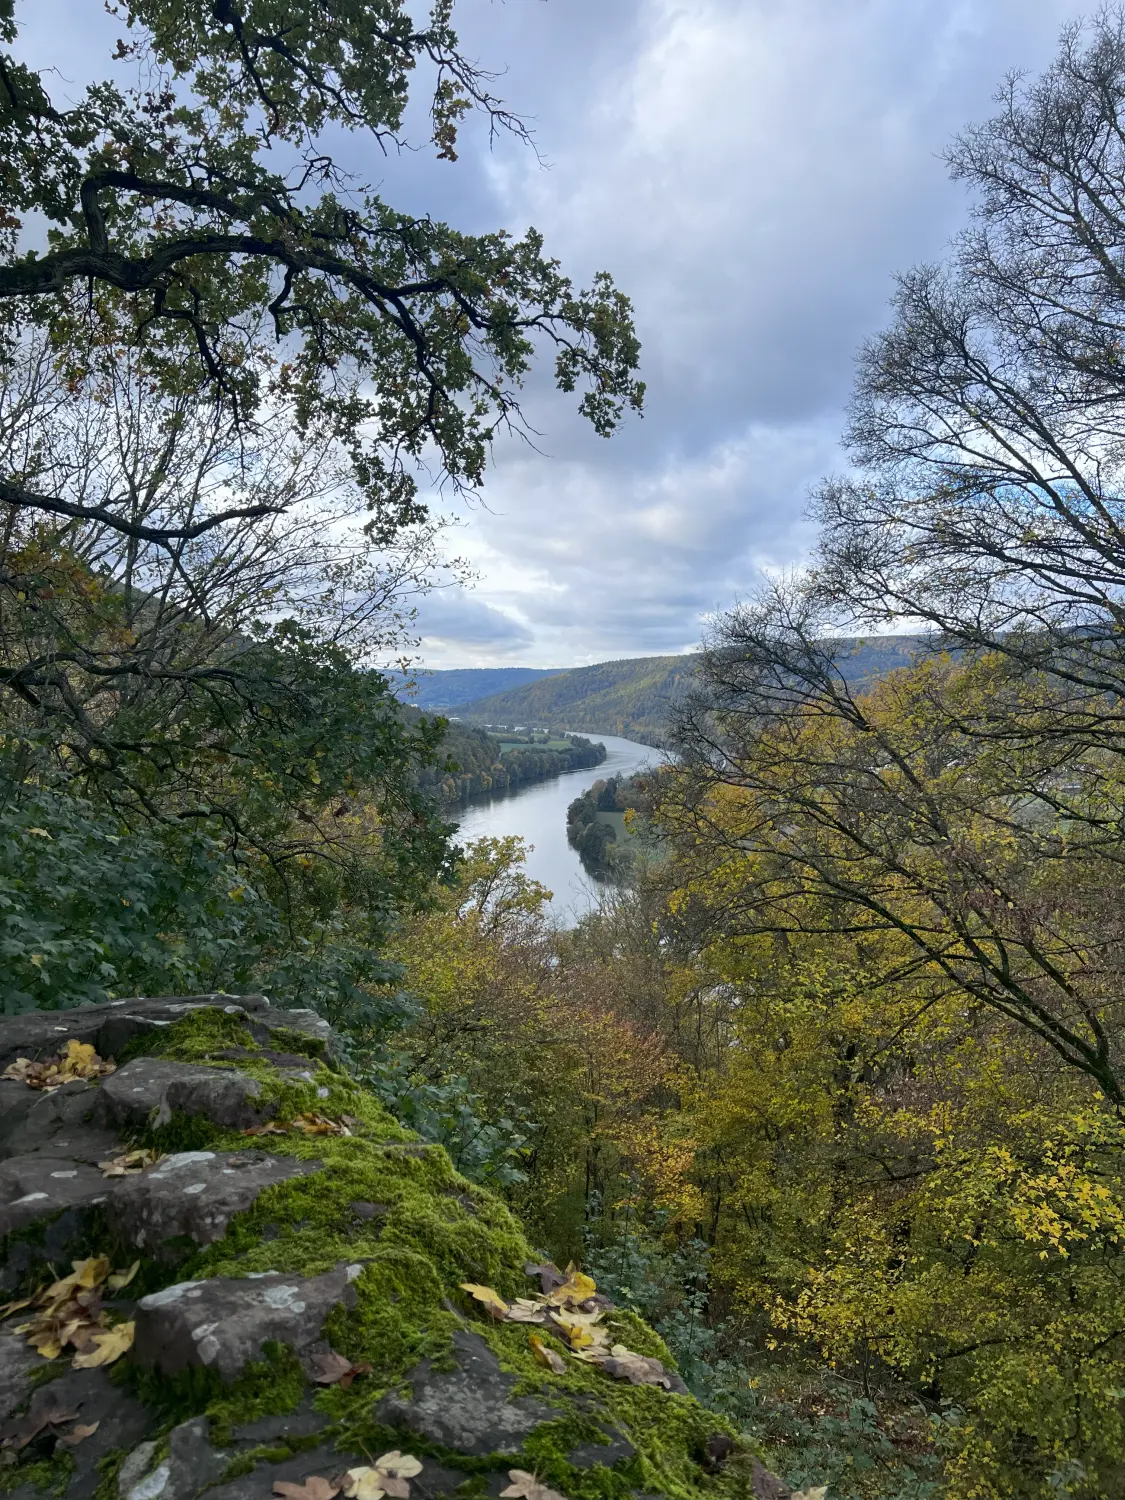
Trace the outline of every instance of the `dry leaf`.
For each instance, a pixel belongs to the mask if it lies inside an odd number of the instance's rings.
[[[396,1477],[410,1479],[422,1473],[423,1464],[412,1455],[402,1453],[398,1450],[392,1450],[375,1460],[375,1467],[383,1472]]]
[[[545,1344],[541,1338],[534,1334],[529,1334],[528,1341],[537,1362],[557,1374],[564,1374],[567,1368],[566,1363],[562,1356]]]
[[[107,1278],[106,1285],[111,1291],[118,1291],[129,1285],[136,1275],[140,1267],[141,1262],[137,1259],[127,1270],[115,1272]]]
[[[337,1135],[350,1136],[351,1131],[342,1121],[334,1120],[314,1112],[306,1112],[296,1116],[292,1123],[292,1128],[310,1135]]]
[[[76,1079],[88,1079],[112,1073],[116,1066],[113,1062],[101,1059],[91,1045],[70,1039],[58,1057],[37,1061],[21,1057],[7,1067],[0,1078],[23,1082],[29,1087],[47,1092],[53,1091]]]
[[[374,1461],[374,1465],[348,1470],[339,1481],[350,1500],[381,1500],[381,1496],[391,1496],[393,1500],[409,1500],[409,1480],[422,1472],[423,1464],[411,1455],[392,1450]]]
[[[528,1262],[524,1268],[526,1274],[530,1277],[539,1278],[541,1293],[546,1295],[562,1284],[566,1278],[553,1262],[539,1264]]]
[[[273,1493],[288,1500],[330,1500],[339,1493],[339,1486],[319,1475],[312,1475],[307,1478],[303,1484],[279,1480],[273,1481]]]
[[[333,1351],[313,1355],[309,1362],[315,1383],[325,1385],[337,1384],[343,1389],[347,1390],[357,1377],[371,1373],[372,1366],[366,1362],[355,1364],[346,1357]]]
[[[565,1280],[546,1295],[546,1302],[553,1306],[562,1306],[568,1303],[583,1303],[597,1292],[596,1282],[590,1277],[578,1271],[572,1264],[568,1266]]]
[[[516,1497],[516,1500],[565,1500],[564,1496],[543,1484],[533,1474],[517,1469],[509,1470],[510,1485],[500,1492],[501,1497]]]
[[[78,1424],[67,1434],[60,1436],[59,1443],[67,1448],[76,1446],[95,1433],[101,1423],[96,1422],[88,1425]]]
[[[155,1164],[162,1159],[156,1152],[148,1149],[141,1149],[124,1153],[97,1164],[106,1178],[113,1178],[136,1174]]]
[[[812,1487],[804,1490],[792,1493],[791,1500],[824,1500],[827,1495],[828,1485]]]
[[[511,1321],[528,1323],[543,1324],[547,1321],[547,1313],[542,1303],[531,1299],[523,1298],[517,1298],[509,1308],[507,1314],[507,1319]]]
[[[266,1123],[247,1128],[241,1131],[242,1135],[256,1137],[278,1135],[283,1136],[288,1133],[285,1127],[272,1122]]]
[[[506,1318],[509,1312],[509,1307],[492,1288],[478,1284],[470,1283],[460,1283],[461,1289],[469,1292],[472,1297],[486,1306],[492,1316],[498,1320]]]
[[[0,1320],[3,1320],[15,1312],[32,1305],[34,1299],[29,1298],[9,1302],[0,1307]]]
[[[111,1263],[107,1256],[99,1256],[80,1261],[72,1261],[72,1273],[49,1286],[44,1296],[49,1303],[63,1300],[79,1289],[92,1289],[101,1285],[110,1273]]]
[[[73,1368],[91,1368],[106,1365],[113,1362],[124,1354],[133,1345],[135,1332],[135,1323],[130,1321],[111,1327],[93,1335],[92,1341],[96,1347],[90,1351],[77,1354],[72,1361]]]
[[[75,1420],[78,1415],[77,1409],[69,1410],[64,1406],[46,1404],[33,1416],[29,1415],[19,1419],[15,1425],[10,1427],[0,1446],[19,1452],[48,1426],[58,1426]]]
[[[614,1345],[609,1355],[601,1360],[602,1367],[615,1378],[627,1380],[634,1385],[657,1385],[667,1389],[672,1389],[672,1378],[659,1360],[639,1355],[620,1344]]]

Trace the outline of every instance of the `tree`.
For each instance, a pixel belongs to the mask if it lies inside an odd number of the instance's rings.
[[[516,391],[540,338],[555,347],[555,378],[564,391],[585,385],[580,408],[603,435],[642,397],[628,303],[603,272],[581,293],[545,255],[535,230],[519,241],[502,232],[475,236],[397,211],[349,181],[332,156],[333,131],[361,132],[386,149],[399,149],[410,86],[420,69],[431,72],[430,138],[441,159],[454,160],[458,124],[470,110],[483,110],[493,129],[524,129],[489,92],[489,77],[462,56],[451,24],[452,0],[436,0],[427,25],[416,28],[402,0],[301,0],[280,12],[273,0],[219,0],[198,8],[167,0],[128,0],[119,10],[130,36],[119,43],[115,60],[135,62],[143,83],[126,91],[107,79],[67,109],[53,103],[45,79],[11,53],[0,55],[0,303],[9,340],[31,320],[45,324],[79,375],[86,345],[107,338],[140,351],[145,369],[170,392],[200,385],[239,431],[250,431],[273,396],[272,376],[252,354],[267,324],[282,360],[275,379],[304,430],[343,445],[371,513],[372,533],[384,539],[425,516],[414,469],[424,460],[458,486],[480,483],[490,440],[501,425],[520,423]],[[23,511],[114,525],[127,536],[137,523],[115,511],[110,519],[62,485],[30,482],[12,471],[0,478],[0,500]],[[203,516],[148,526],[144,539],[170,547],[255,512],[259,498]],[[44,216],[50,226],[47,245],[21,254],[17,238],[27,214]],[[18,39],[14,0],[1,0],[0,43]]]

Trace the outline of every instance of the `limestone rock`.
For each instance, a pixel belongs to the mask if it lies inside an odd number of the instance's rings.
[[[116,1072],[44,1095],[19,1082],[0,1083],[0,1269],[0,1288],[25,1296],[75,1260],[136,1247],[146,1296],[125,1288],[108,1315],[135,1321],[135,1342],[114,1371],[68,1369],[64,1352],[42,1386],[43,1361],[22,1339],[0,1326],[0,1421],[33,1422],[38,1400],[61,1400],[97,1429],[57,1462],[51,1428],[39,1432],[3,1475],[9,1500],[43,1500],[30,1481],[44,1463],[56,1463],[50,1486],[64,1500],[106,1500],[115,1464],[118,1500],[273,1500],[273,1482],[328,1478],[393,1446],[418,1454],[423,1472],[410,1480],[410,1500],[442,1500],[466,1489],[492,1500],[508,1485],[508,1468],[534,1470],[566,1494],[565,1475],[580,1472],[582,1495],[652,1500],[672,1490],[686,1500],[781,1500],[789,1491],[734,1440],[720,1464],[712,1447],[717,1420],[686,1395],[628,1387],[585,1365],[558,1375],[534,1363],[522,1326],[489,1324],[458,1288],[466,1280],[518,1291],[531,1251],[503,1203],[456,1173],[442,1147],[409,1138],[336,1063],[341,1049],[320,1017],[271,1007],[264,998],[216,995],[119,1001],[70,1011],[0,1019],[0,1068],[17,1056],[48,1057],[73,1037],[119,1063]],[[272,1342],[293,1350],[311,1376],[310,1356],[328,1351],[332,1349],[369,1369],[346,1413],[291,1361],[279,1363],[277,1391],[255,1374],[243,1388],[238,1379]],[[278,1107],[242,1065],[252,1059],[286,1086],[284,1121],[314,1107],[356,1125],[350,1136],[260,1136],[236,1151],[217,1148],[224,1133],[265,1122]],[[188,1115],[202,1149],[177,1153],[136,1176],[104,1179],[96,1163],[134,1147],[139,1131]],[[301,1206],[291,1223],[272,1212],[252,1245],[231,1226],[271,1184],[287,1182]],[[226,1393],[221,1442],[206,1414],[220,1381]],[[659,1340],[632,1324],[630,1346],[659,1350]],[[542,1457],[567,1430],[573,1434],[554,1462]],[[167,1433],[168,1396],[185,1419]],[[238,1420],[243,1390],[253,1390],[255,1406]],[[188,1258],[178,1282],[172,1256]]]
[[[310,1278],[272,1272],[245,1278],[215,1278],[201,1282],[181,1282],[142,1298],[137,1307],[134,1355],[138,1363],[167,1375],[194,1368],[214,1368],[227,1380],[233,1380],[249,1361],[260,1359],[265,1341],[284,1342],[299,1354],[311,1351],[320,1340],[325,1319],[337,1304],[354,1305],[353,1282],[362,1267],[355,1265]]]
[[[175,1113],[205,1117],[216,1125],[233,1129],[245,1129],[263,1122],[276,1112],[276,1106],[270,1104],[256,1105],[262,1091],[259,1082],[234,1070],[210,1068],[143,1057],[130,1062],[103,1080],[100,1089],[101,1115],[118,1128],[166,1125]]]
[[[323,1163],[250,1150],[232,1153],[200,1151],[173,1154],[139,1175],[116,1182],[109,1194],[108,1211],[112,1222],[128,1244],[157,1255],[163,1242],[185,1235],[202,1247],[222,1238],[234,1214],[248,1209],[265,1188],[300,1175],[322,1170]]]
[[[0,1164],[0,1236],[24,1230],[39,1220],[56,1216],[64,1209],[105,1201],[106,1184],[98,1168],[68,1158],[34,1155],[10,1159]]]
[[[377,1417],[386,1424],[413,1432],[436,1444],[477,1457],[496,1452],[516,1453],[527,1435],[543,1422],[559,1419],[564,1413],[535,1398],[512,1396],[517,1378],[502,1371],[497,1358],[480,1336],[467,1330],[453,1334],[457,1367],[454,1371],[435,1371],[429,1361],[423,1361],[409,1377],[411,1396],[389,1395],[377,1407]]]

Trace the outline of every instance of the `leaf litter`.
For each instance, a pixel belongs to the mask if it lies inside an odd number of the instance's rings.
[[[111,1324],[108,1311],[102,1306],[102,1292],[117,1292],[130,1283],[139,1269],[139,1260],[126,1270],[111,1272],[111,1261],[105,1255],[72,1262],[72,1273],[39,1290],[33,1297],[9,1304],[0,1310],[1,1317],[29,1307],[35,1310],[33,1317],[13,1330],[45,1359],[54,1360],[69,1346],[73,1351],[72,1368],[95,1368],[115,1362],[133,1345],[135,1326],[132,1321]]]
[[[0,1074],[0,1078],[24,1083],[32,1089],[51,1092],[71,1082],[91,1079],[110,1074],[116,1070],[116,1063],[100,1058],[92,1045],[70,1039],[58,1056],[37,1061],[20,1056]]]
[[[501,1497],[513,1497],[513,1500],[567,1500],[559,1492],[546,1486],[538,1480],[534,1474],[517,1469],[509,1470],[509,1485],[500,1492]]]
[[[578,1270],[572,1262],[563,1273],[551,1263],[525,1265],[527,1275],[537,1277],[543,1290],[538,1298],[516,1298],[509,1304],[491,1287],[475,1283],[461,1283],[461,1288],[482,1305],[494,1320],[542,1326],[560,1338],[573,1358],[598,1366],[614,1378],[636,1385],[655,1385],[671,1391],[678,1383],[660,1360],[635,1353],[622,1344],[609,1345],[609,1331],[603,1319],[613,1304],[598,1292],[594,1279]],[[529,1343],[536,1362],[558,1374],[565,1373],[565,1361],[538,1336],[529,1332]]]

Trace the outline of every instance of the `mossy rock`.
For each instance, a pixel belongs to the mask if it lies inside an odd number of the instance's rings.
[[[615,1379],[600,1367],[567,1358],[561,1375],[537,1363],[526,1325],[491,1321],[460,1285],[483,1282],[508,1299],[530,1293],[525,1265],[534,1258],[520,1226],[500,1199],[458,1175],[444,1149],[418,1141],[345,1071],[332,1034],[314,1016],[277,1011],[260,997],[208,996],[127,1002],[0,1022],[0,1061],[50,1055],[73,1035],[119,1063],[110,1085],[76,1081],[48,1099],[17,1081],[0,1085],[0,1226],[7,1227],[5,1285],[26,1295],[65,1267],[58,1256],[108,1255],[117,1266],[141,1259],[136,1277],[110,1306],[110,1318],[135,1321],[135,1346],[107,1369],[69,1370],[65,1355],[42,1368],[63,1373],[42,1385],[9,1321],[0,1332],[0,1415],[8,1419],[0,1488],[26,1499],[48,1491],[83,1500],[268,1500],[275,1482],[331,1477],[396,1447],[422,1461],[411,1496],[497,1496],[520,1468],[570,1500],[624,1500],[647,1495],[689,1500],[787,1493],[736,1445],[728,1456],[723,1423],[690,1396]],[[660,1339],[633,1315],[609,1310],[612,1340],[674,1368]],[[138,1177],[101,1177],[108,1129],[119,1151],[147,1148],[165,1157]],[[74,1447],[58,1444],[67,1424],[50,1422],[26,1438],[56,1396],[98,1429]],[[348,1387],[315,1385],[316,1360],[331,1350],[364,1370]]]

